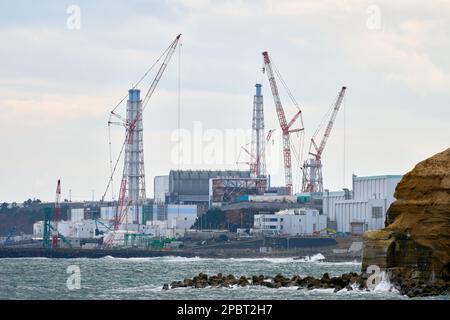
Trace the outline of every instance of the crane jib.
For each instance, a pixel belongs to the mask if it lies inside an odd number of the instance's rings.
[[[297,132],[303,130],[303,128],[295,129],[290,130],[290,128],[301,115],[301,111],[299,110],[288,124],[279,94],[278,88],[276,82],[273,72],[271,63],[268,52],[264,51],[262,54],[264,63],[263,72],[266,72],[268,77],[277,114],[279,122],[283,135],[283,153],[285,173],[285,183],[288,195],[292,195],[292,176],[291,159],[290,136],[290,132]],[[285,85],[284,81],[281,79],[282,83]],[[280,77],[278,70],[277,73]]]

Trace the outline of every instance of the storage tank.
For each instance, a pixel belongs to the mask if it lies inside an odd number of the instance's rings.
[[[84,220],[84,208],[71,208],[70,211],[70,221],[75,222]]]

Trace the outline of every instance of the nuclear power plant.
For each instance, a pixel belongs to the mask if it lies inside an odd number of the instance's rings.
[[[180,34],[161,55],[159,68],[145,95],[141,98],[141,90],[138,86],[149,72],[133,87],[129,89],[126,97],[111,112],[108,128],[116,124],[125,128],[123,143],[118,158],[113,162],[110,139],[110,162],[111,174],[102,200],[83,207],[72,203],[66,222],[57,215],[47,214],[44,220],[34,224],[34,239],[42,239],[44,247],[70,246],[107,248],[116,247],[173,248],[212,229],[208,215],[213,213],[223,215],[219,230],[210,230],[211,234],[229,232],[228,237],[244,232],[248,237],[265,238],[270,237],[272,245],[284,237],[315,237],[319,239],[347,235],[359,236],[366,231],[382,228],[388,207],[394,200],[394,190],[401,177],[386,175],[363,177],[352,176],[352,188],[333,191],[323,188],[327,181],[323,174],[322,167],[327,165],[326,148],[340,109],[344,105],[347,88],[343,85],[327,115],[328,119],[318,128],[310,139],[310,148],[304,156],[295,148],[294,137],[305,138],[302,109],[295,99],[267,51],[262,53],[263,71],[266,75],[273,100],[271,112],[264,108],[263,83],[254,84],[253,105],[250,101],[247,107],[251,122],[251,135],[250,148],[242,147],[247,157],[244,170],[225,170],[173,168],[168,172],[161,172],[153,179],[154,195],[149,197],[146,192],[146,181],[144,155],[144,125],[145,109],[166,69],[180,41]],[[267,169],[266,152],[274,130],[265,130],[265,114],[277,118],[282,142],[281,155],[283,167],[284,185],[271,186],[271,172]],[[285,89],[295,109],[294,113],[287,116],[280,93],[281,88]],[[294,185],[293,170],[303,172],[301,185]],[[114,176],[120,181],[117,200],[114,194]],[[111,191],[111,201],[106,201],[106,195]],[[60,205],[57,201],[54,209],[56,214]],[[126,117],[119,115],[124,108]]]

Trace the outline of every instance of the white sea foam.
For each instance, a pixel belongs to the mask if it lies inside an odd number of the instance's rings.
[[[340,262],[336,262],[322,261],[318,262],[321,263],[327,263],[327,264],[339,266],[340,265],[344,266],[347,265],[359,265],[362,263],[355,260],[354,261]]]
[[[287,263],[296,262],[295,258],[291,257],[288,257],[284,258],[236,258],[220,259],[217,260],[232,260],[239,262],[249,262],[262,261],[272,263]]]
[[[297,259],[293,257],[279,258],[217,258],[202,258],[197,256],[195,257],[168,256],[152,257],[133,257],[129,258],[113,257],[108,255],[102,258],[107,259],[113,260],[134,261],[152,261],[177,262],[185,262],[208,261],[226,261],[247,262],[251,262],[262,261],[272,263],[284,263],[301,262],[305,261],[301,259]],[[313,255],[313,260],[310,261],[316,261]]]
[[[176,262],[186,262],[205,261],[210,260],[212,259],[205,258],[201,258],[197,256],[195,257],[189,257],[171,256],[167,256],[165,257],[160,257],[161,259],[165,261]]]
[[[298,263],[315,263],[337,265],[357,265],[361,263],[356,261],[338,262],[333,262],[325,261],[325,256],[320,253],[310,256],[305,256],[301,258],[295,257],[269,258],[271,257],[240,258],[202,258],[197,256],[195,257],[168,256],[150,257],[134,257],[128,258],[114,257],[109,255],[102,258],[103,259],[134,262],[141,262],[162,261],[172,263],[172,262],[177,263],[202,262],[210,261],[251,262],[261,262],[277,264]]]
[[[306,256],[301,259],[296,260],[298,261],[303,262],[317,262],[325,260],[325,256],[323,254],[319,253],[316,254],[312,256]]]
[[[332,288],[315,288],[317,289],[308,290],[309,292],[326,293],[333,293],[334,291],[334,289]]]
[[[373,290],[375,292],[390,292],[399,293],[399,292],[392,284],[389,279],[388,275],[383,271],[380,273],[381,280]]]
[[[158,292],[164,290],[162,289],[163,287],[162,286],[158,286],[144,285],[145,286],[132,287],[122,288],[118,288],[107,290],[105,290],[105,292],[118,293],[125,293],[144,292]]]
[[[155,261],[176,262],[188,262],[206,260],[210,260],[198,257],[189,257],[171,256],[149,257],[133,257],[127,258],[108,256],[110,255],[103,257],[103,259],[113,260],[124,261],[131,261],[138,262]]]

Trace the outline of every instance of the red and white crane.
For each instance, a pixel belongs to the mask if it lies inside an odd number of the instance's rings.
[[[331,117],[326,128],[322,139],[318,147],[315,138],[319,131],[320,127],[319,128],[311,139],[309,153],[312,157],[306,160],[303,167],[303,171],[302,192],[323,192],[322,164],[321,157],[324,150],[334,124],[338,112],[342,103],[347,88],[344,85],[341,89],[332,110]]]
[[[264,69],[267,73],[275,105],[278,118],[282,133],[283,143],[283,152],[285,176],[285,183],[288,195],[293,195],[292,168],[291,151],[290,138],[290,134],[296,132],[304,130],[302,123],[302,128],[297,128],[293,129],[291,128],[298,118],[300,117],[301,122],[303,122],[301,118],[301,111],[297,104],[296,106],[298,110],[289,122],[287,122],[284,110],[281,101],[276,81],[273,73],[272,64],[267,51],[266,51],[261,54],[263,55]]]

